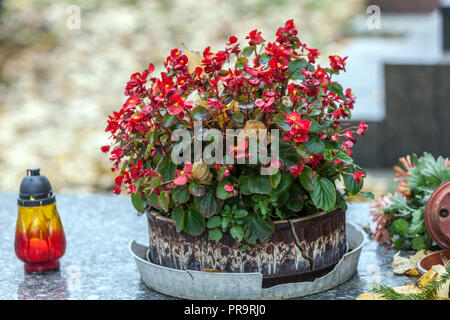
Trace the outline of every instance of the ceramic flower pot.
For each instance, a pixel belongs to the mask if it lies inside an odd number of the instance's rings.
[[[446,259],[450,259],[450,249],[446,249],[438,251],[437,251],[427,255],[418,261],[418,270],[422,275],[429,271],[434,265],[442,264],[441,254],[443,254],[448,258]]]
[[[274,221],[275,231],[266,242],[250,246],[246,251],[242,251],[242,245],[234,240],[229,234],[225,234],[222,239],[218,242],[209,239],[207,231],[198,236],[192,236],[182,231],[178,233],[176,229],[175,221],[153,210],[147,212],[149,232],[149,250],[148,257],[153,262],[170,268],[206,271],[239,272],[259,272],[263,274],[263,287],[267,287],[288,282],[311,281],[325,274],[331,270],[347,251],[345,225],[345,212],[341,209],[336,209],[330,212],[323,212],[305,217],[287,220]]]

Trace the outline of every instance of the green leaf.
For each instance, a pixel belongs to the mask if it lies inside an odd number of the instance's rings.
[[[313,180],[314,185],[314,189],[311,194],[311,197],[316,207],[325,211],[329,211],[335,208],[336,200],[336,190],[334,185],[331,181],[316,174]]]
[[[224,174],[226,170],[230,170],[226,167],[222,167],[217,170],[217,179],[219,182],[226,178],[226,176]]]
[[[221,226],[222,220],[220,216],[214,216],[210,218],[209,219],[207,223],[207,227],[211,229],[214,228]]]
[[[322,128],[319,123],[315,120],[311,118],[304,118],[311,122],[310,132],[315,133],[320,133],[322,130]]]
[[[259,63],[262,64],[266,64],[270,61],[271,57],[267,56],[264,52],[259,58]]]
[[[158,135],[158,130],[154,129],[154,130],[148,133],[147,136],[148,142],[150,145],[155,143],[153,142],[155,142]]]
[[[302,159],[306,159],[308,157],[306,149],[304,145],[297,145],[295,149],[297,153]]]
[[[312,168],[311,168],[308,166],[304,165],[302,172],[299,176],[299,179],[302,185],[306,190],[311,191],[314,189],[313,178],[312,174],[313,172]]]
[[[278,186],[271,194],[272,197],[272,195],[278,197],[283,193],[287,191],[291,185],[293,181],[293,177],[289,174],[284,174],[283,176],[282,174],[281,180]]]
[[[442,183],[447,181],[450,176],[450,167],[446,168],[445,164],[445,160],[441,155],[436,159],[429,153],[425,152],[420,162],[423,163],[423,168],[420,172],[426,179],[427,184],[431,184],[433,187],[437,187]],[[417,167],[416,170],[420,170]]]
[[[152,150],[154,149],[154,144],[148,144],[145,151],[144,158],[147,159],[151,157]]]
[[[345,152],[343,151],[339,151],[336,155],[335,157],[343,162],[347,164],[351,164],[353,163],[353,159]]]
[[[241,226],[233,226],[230,230],[230,235],[234,238],[240,242],[242,241],[244,234],[244,232]]]
[[[325,146],[324,142],[319,138],[314,135],[310,135],[308,141],[307,140],[304,144],[308,153],[313,154],[322,154],[324,150]]]
[[[214,215],[218,213],[223,203],[224,202],[218,199],[217,199],[214,193],[210,191],[208,191],[202,196],[195,199],[198,199],[198,204],[200,212],[206,217],[209,217]]]
[[[197,209],[193,208],[189,208],[185,213],[185,215],[183,221],[183,230],[189,234],[194,236],[199,235],[205,230],[206,225],[205,220],[202,214]]]
[[[234,192],[227,192],[224,187],[226,186],[224,185],[231,184],[229,181],[230,180],[224,180],[220,182],[217,187],[216,194],[217,198],[224,200],[225,200],[233,196],[234,194]]]
[[[302,198],[302,195],[300,191],[300,188],[293,184],[289,191],[289,198],[285,205],[286,207],[294,212],[298,212],[303,208],[304,202]]]
[[[240,219],[248,215],[248,211],[247,211],[243,209],[238,209],[240,210],[233,211],[233,217],[236,219]]]
[[[270,177],[270,181],[272,188],[274,188],[275,189],[279,184],[281,180],[282,175],[280,169],[276,174],[268,176]]]
[[[171,127],[177,120],[179,118],[175,115],[172,115],[167,113],[167,114],[164,115],[162,122],[163,127],[167,128]]]
[[[222,222],[221,226],[223,231],[227,231],[226,230],[230,222],[230,220],[226,217],[225,216],[222,220]]]
[[[193,119],[196,120],[202,120],[206,119],[209,115],[209,111],[205,107],[199,106],[195,108],[190,112],[190,113]]]
[[[333,161],[335,158],[335,154],[334,156],[333,152],[336,153],[336,150],[330,149],[325,149],[324,153],[323,156],[324,154],[324,159],[328,161]]]
[[[423,238],[423,236],[417,236],[419,237],[415,237],[412,241],[412,248],[417,251],[421,250],[425,248],[426,248],[425,242]]]
[[[317,109],[310,110],[312,111],[310,113],[309,111],[309,116],[317,116],[321,114],[322,112],[322,111],[321,104],[318,108],[316,105]]]
[[[400,234],[405,235],[409,233],[409,224],[407,220],[405,219],[398,219],[394,221],[392,225],[395,231]]]
[[[243,195],[251,195],[251,192],[248,186],[248,176],[242,175],[241,175],[238,180],[239,187],[240,191]]]
[[[187,202],[190,198],[190,193],[187,187],[185,186],[180,186],[182,187],[177,187],[172,194],[172,198],[175,203],[178,204],[183,204]]]
[[[424,221],[422,221],[418,223],[412,223],[410,226],[409,230],[409,234],[414,235],[421,234],[425,232],[426,231],[426,227]]]
[[[277,196],[276,201],[276,206],[279,208],[286,204],[286,203],[289,199],[289,194],[288,192],[284,192]]]
[[[342,192],[337,191],[336,194],[336,206],[344,210],[345,211],[347,210],[348,206],[347,207],[347,202],[341,193]]]
[[[278,113],[274,115],[273,120],[275,123],[277,127],[286,132],[291,130],[291,128],[288,124],[285,115],[281,113]]]
[[[424,207],[422,207],[418,209],[413,211],[411,215],[412,217],[412,223],[414,224],[418,224],[422,222],[424,222]]]
[[[154,189],[158,187],[161,183],[161,178],[157,177],[155,178],[154,178],[150,181],[149,186],[152,189]]]
[[[363,181],[362,181],[358,184],[352,175],[355,170],[352,167],[349,171],[350,174],[351,172],[351,175],[347,174],[342,174],[343,179],[344,181],[344,185],[351,195],[356,195],[362,189],[363,185]]]
[[[360,195],[369,199],[374,200],[375,198],[372,192],[368,192],[360,191]]]
[[[174,179],[175,178],[175,174],[176,166],[172,161],[171,158],[167,158],[163,160],[162,160],[158,167],[159,172],[161,173],[162,177],[165,181],[170,181]]]
[[[160,208],[158,197],[158,194],[155,192],[153,192],[147,196],[147,199],[150,205],[155,208],[158,209]]]
[[[331,91],[335,93],[339,96],[343,98],[345,98],[343,91],[343,90],[342,86],[338,83],[329,83],[328,88]]]
[[[206,191],[205,187],[198,182],[198,181],[194,179],[189,185],[189,193],[195,197],[200,197],[204,195]]]
[[[249,46],[250,47],[247,47],[243,49],[243,53],[245,57],[248,57],[253,54],[254,50],[254,48]]]
[[[288,73],[292,75],[291,76],[290,78],[294,80],[300,80],[304,78],[304,73],[303,75],[302,70],[308,65],[307,61],[303,60],[296,60],[288,63]]]
[[[173,211],[172,214],[172,218],[175,222],[176,224],[176,228],[177,232],[180,232],[182,230],[183,222],[184,217],[185,213],[182,207],[183,206],[176,206]]]
[[[287,167],[288,168],[299,163],[299,150],[297,149],[289,143],[281,139],[280,138],[279,145],[279,159],[281,160],[283,167]]]
[[[236,125],[240,127],[241,126],[244,124],[245,120],[245,115],[241,112],[234,112],[232,115],[232,119],[235,121]]]
[[[264,194],[270,194],[272,190],[271,182],[269,176],[265,175],[261,175],[253,174],[249,176],[248,183],[249,190],[253,193]]]
[[[393,238],[393,248],[396,249],[400,248],[404,241],[404,238],[402,238],[398,235],[394,235]]]
[[[221,240],[223,236],[223,233],[217,228],[210,230],[208,234],[209,239],[213,240],[217,242]]]
[[[162,191],[158,197],[158,200],[160,208],[166,212],[170,211],[169,210],[169,194],[167,191]]]
[[[137,193],[131,193],[131,200],[134,207],[138,212],[143,213],[144,211],[145,205],[145,201],[141,196],[139,191],[135,192]]]
[[[244,226],[244,236],[247,242],[254,245],[258,241],[263,242],[267,240],[271,235],[274,231],[274,226],[271,220],[264,220],[259,217],[257,217],[250,215],[245,218],[246,222]]]

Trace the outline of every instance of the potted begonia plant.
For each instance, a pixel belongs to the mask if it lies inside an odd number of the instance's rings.
[[[155,65],[151,64],[141,73],[133,73],[125,88],[126,100],[121,109],[109,116],[106,131],[110,133],[113,141],[111,145],[102,147],[103,152],[111,152],[112,170],[117,173],[114,194],[126,190],[136,210],[147,215],[149,230],[149,260],[171,268],[231,272],[261,272],[264,276],[264,285],[312,279],[331,270],[347,250],[345,235],[346,197],[359,193],[363,185],[364,171],[353,162],[351,148],[356,141],[355,136],[364,134],[367,129],[365,122],[353,126],[349,121],[355,100],[350,88],[346,90],[332,77],[345,70],[347,57],[329,56],[330,66],[322,66],[317,63],[319,52],[299,40],[297,26],[289,19],[276,33],[276,41],[269,42],[255,29],[242,41],[247,44],[242,48],[235,36],[231,36],[224,50],[213,52],[209,46],[201,54],[186,48],[172,50],[164,63],[165,70],[158,76],[153,75]],[[336,188],[337,180],[343,181],[343,191]]]

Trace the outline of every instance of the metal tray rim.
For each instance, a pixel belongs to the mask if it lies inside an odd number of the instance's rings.
[[[158,265],[140,257],[132,248],[136,247],[149,248],[133,240],[129,241],[129,252],[135,259],[140,276],[145,285],[155,290],[165,294],[181,298],[194,299],[281,299],[304,296],[328,290],[350,279],[355,274],[362,248],[368,239],[365,233],[359,226],[347,222],[347,227],[353,228],[362,240],[347,239],[348,242],[354,241],[358,243],[348,243],[349,246],[355,245],[353,249],[346,253],[330,273],[309,282],[286,283],[263,289],[262,284],[263,275],[259,272],[245,273],[207,272],[195,270],[180,270]],[[171,281],[172,277],[166,277],[170,274],[179,276],[178,280],[185,283],[180,284],[176,281]],[[220,290],[217,286],[220,282],[224,289]],[[193,279],[204,283],[194,284]],[[237,280],[231,283],[230,279]],[[238,291],[230,293],[234,289]],[[155,274],[156,269],[159,274]],[[144,255],[146,258],[147,250]],[[211,286],[212,282],[216,285]]]

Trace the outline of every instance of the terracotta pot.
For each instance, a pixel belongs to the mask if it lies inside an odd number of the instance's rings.
[[[305,217],[274,222],[275,232],[265,243],[253,245],[247,250],[243,251],[240,244],[227,234],[218,242],[209,239],[207,232],[197,236],[192,236],[182,231],[178,234],[174,221],[153,210],[147,212],[149,231],[149,251],[148,256],[151,261],[160,265],[176,269],[203,270],[207,269],[226,272],[259,272],[263,274],[263,287],[268,287],[282,283],[304,281],[310,281],[331,271],[347,250],[345,226],[345,212],[341,209],[336,209],[330,212],[323,212]]]
[[[442,260],[441,259],[439,254],[444,253],[449,260],[450,258],[450,249],[443,249],[445,250],[438,251],[427,255],[418,261],[418,270],[422,275],[429,271],[432,267],[434,265],[443,264]]]

